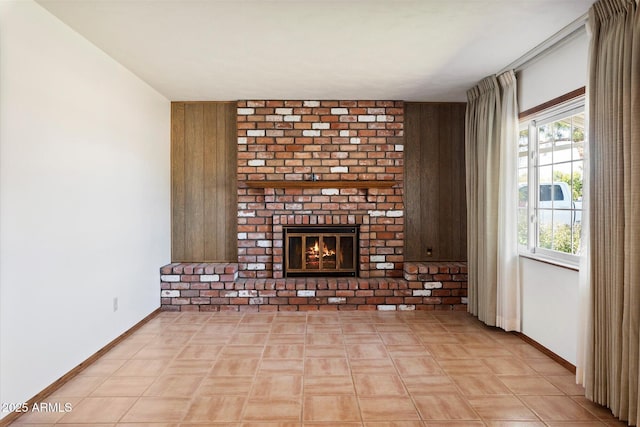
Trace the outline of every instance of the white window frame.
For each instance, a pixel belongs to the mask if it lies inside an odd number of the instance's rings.
[[[539,148],[537,127],[566,117],[585,112],[585,96],[582,95],[528,116],[520,120],[519,132],[528,128],[528,147],[529,151],[527,173],[528,199],[527,210],[528,226],[527,245],[519,245],[520,255],[575,269],[579,266],[580,256],[544,248],[538,246],[539,224],[537,220],[538,204],[538,166]],[[587,139],[586,132],[587,132],[586,115],[585,116],[585,144]],[[535,187],[536,191],[529,191]],[[588,159],[583,159],[584,163]]]

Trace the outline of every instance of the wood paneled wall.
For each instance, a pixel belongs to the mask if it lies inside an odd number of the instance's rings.
[[[236,102],[172,102],[171,155],[172,197],[172,262],[237,261],[237,192],[236,183],[237,149]]]
[[[405,261],[463,261],[467,260],[466,239],[465,150],[464,144],[466,103],[405,103],[405,220]]]

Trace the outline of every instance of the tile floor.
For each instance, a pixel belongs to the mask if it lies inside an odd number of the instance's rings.
[[[14,426],[78,425],[109,426],[240,426],[245,427],[310,426],[591,426],[620,425],[607,410],[588,402],[570,372],[515,336],[485,326],[466,313],[450,312],[407,312],[389,313],[371,312],[212,314],[163,312],[48,398],[48,402],[70,403],[74,409],[68,413],[30,413],[17,420]]]

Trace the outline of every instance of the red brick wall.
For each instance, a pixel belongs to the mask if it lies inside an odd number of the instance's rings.
[[[403,173],[404,164],[403,139],[404,106],[401,101],[238,101],[238,248],[239,276],[246,278],[282,278],[282,225],[296,223],[361,224],[360,276],[364,278],[389,277],[402,277],[404,234]],[[390,180],[398,183],[395,187],[387,189],[335,189],[328,186],[324,189],[247,189],[246,180],[285,180],[298,181],[307,179],[310,174],[317,174],[320,180]]]

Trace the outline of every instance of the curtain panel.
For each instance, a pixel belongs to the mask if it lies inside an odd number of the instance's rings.
[[[591,34],[589,81],[589,122],[590,180],[589,184],[590,210],[589,324],[591,328],[587,335],[584,376],[587,397],[600,404],[608,406],[616,416],[632,425],[640,424],[638,384],[640,359],[640,111],[640,17],[635,0],[599,0],[590,8],[589,21]]]
[[[466,170],[468,257],[468,311],[490,326],[498,326],[506,330],[520,330],[520,299],[518,279],[517,228],[517,139],[518,129],[515,73],[508,71],[499,76],[490,76],[468,91],[465,143]]]

